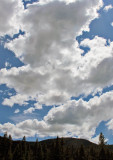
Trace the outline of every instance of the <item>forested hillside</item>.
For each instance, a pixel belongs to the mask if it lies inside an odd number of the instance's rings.
[[[10,135],[8,138],[6,134],[5,133],[4,137],[0,137],[0,160],[113,160],[113,146],[107,145],[105,144],[103,135],[101,134],[98,145],[93,143],[89,141],[84,139],[68,138],[60,138],[45,140],[40,142],[39,143],[37,139],[36,142],[26,142],[26,138],[24,136],[22,140],[23,141],[13,141]]]

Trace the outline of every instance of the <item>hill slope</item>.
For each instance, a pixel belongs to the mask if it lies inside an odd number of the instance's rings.
[[[87,147],[94,146],[94,147],[98,145],[96,144],[84,139],[72,138],[63,138],[64,146],[73,146],[74,148],[79,147],[82,145],[85,147]],[[42,145],[45,144],[48,146],[55,142],[57,140],[55,139],[46,139],[48,140],[44,140],[38,143],[41,143]],[[60,141],[62,138],[59,138]]]
[[[100,146],[96,144],[84,139],[70,138],[60,138],[44,140],[39,142],[27,142],[26,143],[25,138],[21,141],[14,141],[8,138],[4,137],[0,137],[0,160],[113,160],[112,158],[113,156],[113,145],[106,145]]]

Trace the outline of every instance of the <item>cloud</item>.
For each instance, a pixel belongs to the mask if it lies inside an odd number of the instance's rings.
[[[15,114],[16,112],[16,114],[20,112],[19,108],[18,110],[17,108],[14,112]]]
[[[108,123],[105,125],[107,126],[109,130],[113,130],[113,118],[111,119],[110,119]]]
[[[14,124],[18,124],[18,123],[31,119],[29,120],[37,119],[37,114],[33,113],[34,114],[25,114],[21,112],[17,113],[19,114],[14,114],[8,118],[10,118],[10,119],[13,123]],[[20,137],[21,137],[21,136],[20,135]]]
[[[100,92],[104,87],[109,86],[113,84],[113,79],[112,74],[113,70],[112,66],[113,60],[113,42],[110,42],[108,46],[106,39],[96,36],[93,40],[87,39],[83,40],[79,46],[78,42],[75,42],[75,46],[71,49],[71,53],[69,49],[62,50],[63,57],[62,62],[56,60],[58,59],[53,59],[54,64],[46,64],[45,66],[41,66],[32,68],[32,66],[28,65],[22,67],[16,68],[14,67],[8,70],[2,68],[0,75],[1,77],[0,82],[5,83],[10,87],[15,88],[16,92],[29,97],[24,100],[26,101],[32,95],[33,100],[35,98],[40,104],[53,105],[59,105],[66,102],[68,100],[73,96],[77,97],[81,94],[87,95],[93,92],[95,93],[99,90]],[[86,55],[82,56],[83,51],[79,47],[82,46],[90,48],[90,49]]]
[[[8,99],[9,98],[5,98],[2,103],[2,105],[6,105],[11,107],[15,104],[19,104],[20,106],[25,105],[27,105],[29,103],[26,101],[30,100],[30,97],[26,96],[27,95],[18,94],[14,96],[12,96]]]
[[[95,136],[97,137],[91,138],[91,140],[92,142],[98,144],[99,142],[99,135]]]
[[[98,17],[98,15],[97,11],[102,4],[102,1],[92,0],[88,0],[78,1],[74,2],[67,5],[63,2],[56,1],[50,2],[44,5],[39,5],[39,3],[30,6],[22,16],[22,20],[21,25],[26,34],[24,36],[20,36],[19,38],[14,40],[6,45],[9,49],[13,50],[17,57],[23,57],[24,64],[25,63],[29,64],[33,67],[45,66],[48,64],[53,65],[55,60],[56,60],[55,64],[62,61],[64,57],[64,55],[62,55],[62,50],[67,49],[71,49],[74,44],[76,36],[82,32],[84,30],[89,30],[89,25],[92,20]]]
[[[39,0],[38,4],[43,5],[54,2],[65,2],[67,4],[79,2],[81,2],[81,0]],[[91,2],[90,0],[89,3],[92,3],[93,5],[98,2],[96,0]],[[103,3],[103,1],[100,1],[100,7]]]
[[[113,21],[111,24],[112,28],[113,26]]]
[[[24,111],[23,122],[21,114],[19,121],[15,125],[10,123],[0,124],[0,131],[2,132],[6,131],[14,137],[33,136],[37,134],[40,136],[53,136],[60,135],[58,136],[66,135],[70,132],[72,136],[78,136],[82,138],[92,138],[98,125],[102,120],[106,121],[113,118],[112,111],[113,93],[109,92],[104,94],[99,97],[95,97],[87,102],[80,99],[79,101],[69,99],[73,96],[78,96],[81,94],[87,95],[95,92],[113,84],[113,79],[112,75],[113,71],[113,42],[110,42],[108,46],[105,38],[95,36],[92,40],[88,39],[83,40],[80,44],[76,41],[76,36],[82,34],[82,31],[89,31],[89,25],[92,20],[99,17],[98,10],[103,4],[101,0],[77,0],[67,4],[69,1],[53,1],[47,0],[45,4],[38,3],[38,2],[28,6],[28,9],[23,11],[18,15],[15,11],[16,2],[11,0],[12,9],[6,16],[4,10],[0,11],[1,15],[4,15],[3,24],[0,24],[0,29],[7,20],[6,28],[1,29],[1,35],[8,34],[13,34],[13,30],[16,33],[19,27],[26,32],[8,43],[5,44],[5,47],[13,51],[16,57],[23,61],[25,65],[17,68],[13,67],[9,69],[2,68],[0,72],[0,84],[6,84],[9,88],[14,88],[17,94],[3,100],[3,105],[8,105],[12,107],[15,104],[23,105],[28,103],[29,100],[36,100],[34,107],[30,107],[29,109]],[[42,121],[35,119],[30,119],[24,114],[31,113],[37,109],[41,109],[42,104],[51,105],[59,104],[59,107],[53,107],[44,118]],[[90,49],[86,55],[82,56],[83,51],[80,46],[88,47]],[[11,2],[8,1],[1,1],[2,6],[3,6]],[[18,22],[16,25],[12,22],[16,18],[19,17]],[[14,119],[19,120],[15,116]]]
[[[20,122],[15,125],[14,125],[10,123],[6,123],[0,126],[1,133],[6,131],[14,137],[19,138],[19,137],[23,137],[24,135],[29,137],[38,134],[39,137],[46,136],[54,136],[58,135],[60,136],[64,136],[68,135],[69,131],[71,134],[71,136],[77,136],[81,138],[86,138],[91,140],[95,133],[96,128],[101,121],[106,121],[110,119],[113,119],[113,109],[112,105],[113,101],[113,92],[107,92],[109,93],[105,93],[99,97],[95,97],[91,99],[91,100],[87,102],[82,100],[83,99],[77,100],[79,101],[73,100],[69,101],[61,106],[52,108],[44,118],[41,122],[36,119],[28,119],[22,122]]]
[[[42,105],[38,104],[40,103],[36,103],[34,104],[35,108],[36,109],[40,109],[38,110],[42,109]]]
[[[19,1],[12,0],[8,1],[10,0],[1,0],[0,3],[0,36],[2,36],[8,34],[12,36],[14,36],[12,35],[19,32],[19,29],[21,29],[19,23],[19,18],[21,15],[24,9],[23,6],[22,1],[18,0]]]
[[[38,104],[40,103],[35,103],[35,106],[34,104],[35,107],[31,107],[26,110],[24,110],[24,114],[30,114],[34,112],[35,110],[39,110],[42,109],[42,105]]]
[[[24,110],[24,114],[28,114],[33,112],[34,110],[35,112],[35,108],[33,107],[28,108],[30,109]]]
[[[67,4],[62,1],[56,1],[50,2],[49,0],[46,4],[42,5],[38,2],[34,4],[29,6],[27,10],[25,10],[21,16],[21,26],[23,31],[25,31],[25,35],[21,35],[17,38],[5,44],[5,48],[6,47],[14,52],[16,56],[26,64],[26,66],[17,68],[14,67],[9,70],[3,69],[1,71],[1,77],[0,83],[6,83],[8,87],[15,89],[17,93],[24,95],[30,96],[32,94],[37,100],[43,104],[52,105],[57,104],[61,104],[70,99],[71,96],[79,95],[84,85],[84,76],[87,76],[86,70],[83,75],[79,68],[85,69],[85,63],[84,58],[80,55],[84,52],[79,47],[79,45],[75,38],[84,30],[89,30],[89,25],[91,21],[99,16],[97,11],[103,4],[101,0],[99,1],[95,0],[77,1]],[[81,85],[80,89],[76,87]],[[86,88],[83,92],[87,91]],[[91,92],[90,88],[88,92]]]
[[[111,9],[113,9],[113,6],[112,5],[108,5],[104,7],[104,11],[107,12]]]
[[[7,67],[11,67],[11,64],[10,63],[6,61],[5,64],[6,69]]]

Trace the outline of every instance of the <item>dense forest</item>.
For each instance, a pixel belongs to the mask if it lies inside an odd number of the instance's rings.
[[[10,134],[8,137],[6,132],[4,135],[4,137],[0,137],[0,160],[113,160],[113,146],[111,145],[107,145],[105,141],[104,135],[101,132],[99,138],[99,143],[98,145],[91,142],[87,140],[74,138],[61,138],[57,137],[56,139],[43,140],[45,141],[38,142],[38,138],[36,141],[37,142],[28,142],[27,143],[25,135],[21,141],[13,141]]]

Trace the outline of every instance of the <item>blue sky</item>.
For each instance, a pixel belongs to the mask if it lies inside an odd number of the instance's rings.
[[[20,0],[15,2],[12,0],[10,2],[1,0],[0,5],[0,16],[1,14],[0,23],[0,86],[0,135],[3,135],[6,131],[13,136],[14,139],[20,139],[25,135],[29,141],[34,141],[38,136],[39,140],[60,136],[67,136],[85,138],[97,143],[98,143],[98,136],[101,131],[107,139],[109,144],[113,144],[113,93],[113,65],[113,3],[111,0],[105,1],[99,0],[74,0],[71,2],[67,0],[46,0],[48,1],[40,0],[39,2],[35,0],[23,1]],[[10,10],[1,10],[4,8],[10,7]]]

